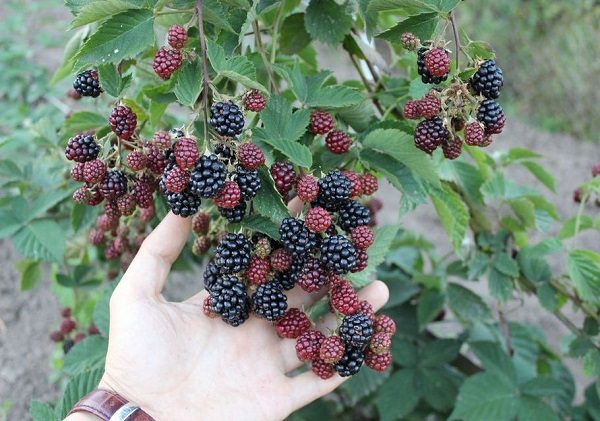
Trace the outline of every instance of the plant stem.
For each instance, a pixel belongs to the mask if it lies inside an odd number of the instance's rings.
[[[257,50],[258,50],[261,57],[270,82],[272,88],[275,93],[279,96],[279,89],[276,83],[271,66],[271,64],[268,59],[265,52],[258,24],[256,20],[253,22],[253,26],[256,43]]]
[[[203,87],[202,92],[202,97],[204,116],[204,135],[205,141],[208,141],[208,102],[209,80],[206,47],[206,42],[203,21],[203,0],[196,0],[196,11],[198,18],[198,23],[200,43],[202,66]]]
[[[283,12],[283,7],[285,2],[282,1],[279,6],[277,12],[276,18],[273,27],[271,38],[271,54],[270,61],[273,65],[275,63],[276,55],[276,48],[278,43],[278,39],[279,29],[281,19]]]
[[[583,193],[585,194],[581,197],[581,201],[579,205],[575,223],[574,241],[573,242],[572,247],[573,249],[576,245],[577,241],[577,237],[579,233],[581,224],[581,218],[583,214],[584,208],[585,210],[585,205],[588,199],[589,195],[588,193]]]
[[[452,11],[448,15],[451,23],[454,37],[455,49],[455,55],[456,67],[458,70],[459,66],[459,59],[461,47],[459,34],[455,16],[453,11]]]
[[[168,15],[175,14],[194,13],[194,9],[183,9],[181,10],[170,10],[160,11],[155,13],[155,16]]]
[[[363,83],[365,87],[369,93],[373,93],[372,89],[369,82],[361,68],[360,65],[352,53],[348,51],[349,56]],[[385,115],[385,111],[377,98],[372,96],[371,98],[374,105],[382,116]]]
[[[508,355],[512,356],[513,352],[512,342],[510,336],[510,330],[506,319],[503,310],[500,308],[498,308],[499,322],[499,326],[503,336],[505,340],[506,347]]]

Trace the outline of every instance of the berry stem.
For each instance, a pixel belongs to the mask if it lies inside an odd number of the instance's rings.
[[[271,36],[271,54],[270,61],[273,65],[275,63],[277,51],[276,47],[278,43],[278,39],[279,29],[281,23],[281,19],[283,14],[283,7],[286,2],[281,2],[278,8]]]
[[[204,136],[206,142],[208,139],[208,108],[209,106],[208,101],[209,79],[207,59],[206,48],[206,42],[203,21],[203,0],[196,0],[196,11],[198,18],[198,24],[200,43],[202,66],[203,71],[202,72],[203,84],[202,97],[204,120]]]
[[[452,28],[453,32],[455,47],[455,54],[456,68],[459,69],[459,58],[461,50],[468,58],[468,54],[464,50],[462,46],[460,41],[460,37],[458,29],[458,24],[457,24],[455,15],[452,10],[448,15]]]
[[[257,50],[258,50],[264,65],[272,88],[274,92],[278,95],[280,94],[278,87],[275,80],[271,66],[271,64],[268,59],[265,52],[257,20],[253,20],[253,28],[255,37],[256,45]]]

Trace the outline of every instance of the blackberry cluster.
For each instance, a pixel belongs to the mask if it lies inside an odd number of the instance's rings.
[[[243,115],[238,106],[230,102],[227,103],[223,102],[219,102],[212,105],[210,111],[210,125],[216,130],[219,135],[226,137],[235,137],[241,133],[245,123]]]
[[[86,329],[81,329],[79,324],[73,319],[72,308],[67,307],[60,310],[60,315],[62,319],[58,329],[50,333],[49,337],[52,342],[61,343],[64,354],[67,354],[72,348],[76,344],[82,341],[88,336],[98,335],[101,333],[93,323]]]
[[[101,87],[97,71],[93,70],[87,70],[77,75],[73,85],[74,90],[81,96],[89,96],[95,98],[99,96],[103,91]]]

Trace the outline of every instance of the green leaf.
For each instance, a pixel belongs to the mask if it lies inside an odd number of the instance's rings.
[[[98,368],[104,369],[104,361],[108,346],[107,339],[99,335],[93,335],[88,337],[74,346],[65,357],[63,368],[68,375],[73,376],[86,371]]]
[[[98,129],[106,125],[108,119],[104,116],[97,113],[87,111],[75,112],[65,121],[64,128],[67,135],[71,136],[84,131]]]
[[[353,23],[352,16],[346,12],[346,6],[339,4],[332,0],[312,0],[306,9],[305,24],[306,30],[314,40],[318,40],[330,44],[337,44],[342,42],[344,38],[350,31]]]
[[[265,216],[259,215],[252,215],[247,217],[243,219],[242,226],[244,227],[267,235],[274,239],[280,238],[278,225],[269,218]]]
[[[474,59],[493,59],[495,56],[493,49],[489,43],[478,41],[470,42],[465,48],[469,56]]]
[[[535,225],[535,206],[531,201],[526,198],[520,198],[509,201],[509,204],[515,214],[526,228],[533,228]]]
[[[283,54],[292,55],[299,53],[302,50],[310,43],[310,37],[305,28],[304,13],[296,13],[288,16],[283,22],[281,26],[281,32],[279,40],[280,50]]]
[[[362,399],[370,395],[374,392],[379,389],[389,376],[391,370],[381,373],[370,370],[362,370],[356,375],[351,377],[351,379],[343,384],[341,388],[349,398],[349,405],[355,405]]]
[[[449,411],[455,406],[455,402],[458,391],[458,386],[461,380],[459,376],[447,369],[441,368],[422,368],[417,371],[417,375],[419,379],[419,385],[420,393],[426,402],[436,410],[445,412]]]
[[[42,272],[41,261],[24,259],[17,262],[16,267],[19,272],[21,276],[21,291],[27,291],[33,289],[37,284],[41,278]]]
[[[129,75],[124,78],[121,77],[115,64],[109,63],[105,63],[97,66],[102,88],[110,95],[114,97],[119,97],[123,91],[130,83],[133,76]]]
[[[575,236],[577,229],[581,232],[585,230],[594,228],[594,222],[592,218],[588,215],[581,215],[579,218],[576,216],[570,218],[564,222],[562,227],[557,237],[561,240],[567,239]]]
[[[460,389],[455,409],[450,416],[449,420],[476,421],[511,421],[514,417],[518,409],[518,400],[516,387],[512,384],[505,381],[504,378],[491,373],[479,373],[467,379],[463,384]]]
[[[93,370],[83,372],[72,378],[67,384],[61,401],[57,410],[60,419],[64,419],[73,406],[84,396],[96,388],[103,374],[103,368],[98,368]]]
[[[492,260],[492,265],[500,272],[512,278],[515,278],[519,276],[519,270],[518,265],[515,260],[510,257],[506,252],[500,252],[493,255]]]
[[[417,389],[415,386],[415,377],[416,371],[413,369],[402,369],[393,374],[383,385],[380,391],[374,401],[382,421],[396,420],[403,417],[411,412],[416,406],[420,397]]]
[[[202,70],[199,59],[192,61],[186,61],[180,70],[174,76],[175,81],[174,92],[177,98],[181,104],[186,105],[193,108],[200,94],[202,77]]]
[[[457,358],[462,344],[459,340],[453,339],[439,339],[428,343],[419,358],[419,366],[421,367],[434,368],[451,362]]]
[[[276,224],[280,225],[282,220],[287,217],[289,217],[289,213],[281,198],[281,195],[275,190],[274,183],[269,173],[266,169],[262,168],[259,171],[259,176],[261,180],[261,187],[253,201],[254,209],[263,216],[268,218]]]
[[[378,152],[387,154],[403,164],[420,177],[435,186],[440,186],[439,177],[435,166],[431,158],[414,146],[414,142],[411,136],[404,132],[396,129],[378,129],[369,133],[363,141],[363,146],[374,150]]]
[[[486,370],[486,373],[492,373],[496,375],[500,378],[504,379],[508,382],[516,382],[516,372],[513,364],[510,358],[498,343],[490,341],[479,341],[468,344],[479,359]]]
[[[64,50],[62,64],[56,71],[53,76],[49,84],[53,85],[64,78],[71,75],[75,64],[74,57],[80,49],[89,32],[87,28],[84,28],[77,31],[67,43]]]
[[[443,226],[450,238],[455,251],[460,255],[463,242],[469,222],[469,214],[467,208],[458,194],[448,185],[444,184],[441,189],[436,189],[432,191],[431,198],[438,215]]]
[[[574,283],[579,296],[586,301],[597,304],[600,303],[600,254],[590,250],[574,250],[568,253],[567,266],[569,275]]]
[[[256,70],[254,64],[248,60],[245,56],[234,56],[226,57],[224,48],[212,40],[207,39],[207,54],[213,69],[217,72],[219,76],[227,78],[239,83],[251,89],[256,89],[265,93],[268,92],[266,88],[256,80]]]
[[[555,180],[551,173],[546,170],[539,164],[535,162],[531,161],[525,161],[520,164],[527,169],[543,184],[550,190],[555,193]]]
[[[439,19],[437,13],[424,13],[410,17],[400,22],[390,29],[376,36],[385,39],[391,42],[399,43],[402,34],[406,32],[410,32],[414,34],[423,41],[430,39],[436,29]]]
[[[488,270],[490,263],[490,258],[485,254],[481,252],[476,251],[469,263],[468,270],[468,280],[477,280],[481,276]]]
[[[554,409],[540,399],[528,396],[523,396],[518,401],[519,405],[517,417],[518,421],[537,421],[541,420],[548,421],[559,421],[560,419],[556,414]]]
[[[60,226],[54,221],[47,219],[40,219],[32,222],[26,225],[16,233],[13,239],[13,243],[16,249],[25,257],[36,260],[42,260],[56,262],[62,262],[65,248],[65,238],[64,233]]]
[[[363,95],[357,90],[348,86],[338,85],[333,86],[327,86],[316,91],[308,97],[307,104],[313,107],[337,108],[353,106],[361,103],[364,99]]]
[[[48,404],[40,401],[34,400],[31,403],[30,412],[31,418],[32,416],[33,421],[55,421],[56,419],[52,407]]]
[[[153,26],[154,18],[151,10],[143,9],[139,10],[131,10],[115,15],[102,24],[96,32],[89,37],[75,58],[78,66],[83,66],[89,63],[117,63],[126,58],[132,58],[154,43],[154,37]]]
[[[450,283],[447,290],[448,302],[450,308],[456,316],[462,323],[469,324],[478,321],[488,321],[492,319],[492,315],[490,310],[481,297],[470,290],[458,284]]]
[[[426,328],[428,323],[435,319],[444,306],[445,300],[444,294],[431,289],[429,290],[425,290],[419,299],[417,306],[417,318],[420,331]]]
[[[540,376],[532,379],[522,384],[520,388],[523,394],[540,397],[552,396],[556,396],[560,395],[563,391],[563,386],[561,382],[554,378],[549,376]]]
[[[120,0],[96,0],[86,5],[78,11],[77,15],[70,24],[69,29],[73,29],[87,24],[103,20],[119,13],[124,12],[130,9],[140,8],[133,4]]]
[[[585,375],[591,377],[596,376],[594,377],[600,376],[600,352],[597,348],[593,348],[588,351],[585,355],[583,359],[583,370]]]
[[[203,16],[206,22],[208,22],[218,28],[223,29],[227,31],[235,34],[236,32],[232,27],[230,23],[226,17],[228,14],[227,10],[221,2],[220,0],[203,0]]]
[[[372,275],[374,275],[378,266],[383,263],[399,228],[397,225],[387,225],[377,228],[374,233],[375,235],[375,241],[369,248],[367,251],[368,257],[368,265],[366,269],[361,272],[350,274],[348,277],[351,283],[356,287],[360,287],[364,286],[372,281]]]
[[[500,301],[504,303],[509,299],[513,288],[512,278],[504,273],[500,271],[496,268],[492,268],[489,273],[489,288],[491,295]]]

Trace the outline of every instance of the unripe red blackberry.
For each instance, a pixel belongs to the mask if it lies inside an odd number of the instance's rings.
[[[339,336],[330,336],[325,338],[321,344],[319,351],[319,358],[326,363],[331,364],[337,363],[343,356],[345,351],[345,345]]]
[[[203,212],[199,212],[193,217],[192,224],[192,228],[195,234],[207,234],[209,230],[210,224],[210,217],[207,213]]]
[[[97,188],[94,188],[90,190],[90,195],[87,202],[87,205],[91,206],[95,206],[101,203],[104,199]]]
[[[91,244],[96,246],[102,244],[104,241],[104,231],[98,228],[93,228],[90,232],[88,236],[88,240]]]
[[[311,370],[319,377],[324,380],[331,378],[335,374],[335,370],[334,370],[332,365],[325,362],[319,359],[314,359],[311,364]]]
[[[339,312],[345,315],[350,315],[355,313],[358,309],[360,305],[357,293],[349,282],[342,280],[334,285],[331,290],[330,297],[330,302],[332,307]]]
[[[203,305],[203,313],[208,317],[212,319],[219,317],[219,315],[211,310],[211,299],[210,295],[208,295],[204,298]]]
[[[52,331],[49,336],[52,342],[62,342],[64,339],[64,335],[59,331]]]
[[[106,173],[107,169],[106,165],[100,160],[96,159],[84,163],[83,176],[85,181],[92,184],[100,182],[104,177]]]
[[[109,119],[109,124],[113,132],[119,137],[125,140],[129,140],[133,136],[137,123],[137,116],[128,106],[120,105],[115,107],[111,113]]]
[[[283,196],[287,195],[293,186],[296,180],[296,175],[293,164],[289,162],[278,161],[274,163],[271,167],[269,171],[275,183],[275,186],[278,192]]]
[[[127,156],[127,163],[128,167],[134,171],[140,171],[146,168],[147,162],[147,156],[142,152],[137,150],[130,152]]]
[[[422,117],[421,112],[420,101],[418,100],[408,100],[405,104],[403,110],[404,117],[407,119],[418,119]]]
[[[179,138],[173,147],[173,152],[178,167],[182,169],[192,169],[200,157],[198,148],[197,144],[195,140],[191,138]]]
[[[438,84],[446,80],[447,80],[448,74],[440,77],[436,77],[431,74],[425,65],[425,57],[430,50],[426,47],[422,47],[418,50],[417,59],[418,74],[421,75],[422,82],[428,84]]]
[[[115,200],[110,199],[112,200],[109,200],[105,201],[103,208],[104,208],[104,213],[109,216],[109,217],[114,219],[118,219],[120,216],[119,210]]]
[[[89,191],[86,186],[82,186],[77,189],[73,192],[72,199],[75,203],[82,204],[86,204],[89,198]]]
[[[582,189],[578,188],[574,190],[573,195],[573,201],[576,203],[581,203],[583,199],[583,193]]]
[[[65,318],[61,323],[60,328],[60,332],[64,335],[66,335],[72,332],[77,326],[76,322],[72,319],[68,318]]]
[[[188,185],[189,181],[189,173],[177,166],[176,166],[166,173],[165,184],[166,189],[170,192],[180,193],[186,189]]]
[[[168,132],[164,131],[158,131],[154,133],[150,145],[163,150],[170,149],[172,145],[172,139]]]
[[[374,324],[374,328],[375,332],[383,332],[388,334],[392,337],[396,332],[396,325],[393,319],[386,315],[381,314],[377,317]]]
[[[202,237],[197,237],[194,242],[192,247],[192,251],[195,255],[200,256],[201,256],[209,250],[212,242],[210,238],[206,236],[200,236]]]
[[[439,116],[441,109],[441,101],[432,93],[428,93],[424,98],[419,101],[419,105],[421,114],[424,118],[429,120]]]
[[[368,173],[364,173],[366,174],[361,175],[361,181],[363,193],[365,196],[369,196],[375,193],[378,189],[378,182],[377,177]]]
[[[350,198],[357,198],[363,194],[363,187],[362,183],[361,178],[356,172],[349,170],[342,170],[341,173],[351,182],[351,187]]]
[[[459,157],[462,151],[462,140],[457,136],[451,136],[447,141],[442,143],[442,148],[444,156],[448,159],[453,160]]]
[[[301,269],[297,281],[298,285],[305,291],[310,293],[318,291],[328,283],[328,274],[323,264],[318,259],[310,257],[306,260]]]
[[[482,147],[486,147],[492,144],[493,140],[493,136],[491,134],[487,133],[486,133],[482,141],[480,146]]]
[[[313,201],[317,198],[319,190],[318,182],[316,178],[310,175],[303,175],[298,178],[296,185],[296,193],[299,199],[306,203],[309,203]]]
[[[362,271],[366,269],[368,265],[368,254],[363,250],[356,250],[356,263],[355,267],[351,269],[352,274],[353,273],[357,273]]]
[[[174,72],[181,66],[182,62],[182,55],[180,51],[175,49],[168,49],[162,46],[157,52],[154,58],[152,66],[154,71],[159,77],[165,80],[169,79]]]
[[[450,68],[450,58],[448,53],[445,49],[441,48],[434,48],[428,51],[424,56],[424,66],[433,77],[442,77],[446,76],[449,72]]]
[[[174,25],[169,28],[167,37],[168,43],[171,47],[178,50],[184,48],[188,38],[187,33],[184,27],[180,25]]]
[[[369,344],[369,350],[376,354],[381,354],[385,353],[389,351],[391,347],[391,339],[390,335],[384,332],[378,332],[373,335]]]
[[[245,273],[245,277],[249,283],[256,285],[260,285],[266,283],[268,279],[268,275],[270,271],[269,261],[263,258],[256,256],[251,256],[248,266]]]
[[[373,322],[375,322],[376,317],[375,316],[375,312],[373,307],[368,301],[364,300],[360,301],[359,306],[358,312],[359,312],[366,316]]]
[[[82,163],[96,159],[100,151],[100,147],[91,135],[85,134],[79,134],[69,139],[69,140],[65,150],[66,159]]]
[[[138,206],[143,209],[152,206],[153,200],[152,195],[152,191],[148,184],[140,180],[135,180],[132,190],[132,196],[135,200]]]
[[[250,142],[241,144],[238,150],[238,160],[241,166],[248,170],[256,170],[265,163],[265,158],[264,154],[260,148],[256,145]]]
[[[148,222],[152,220],[153,217],[154,219],[155,214],[155,210],[152,204],[151,205],[145,208],[141,208],[140,215],[140,220],[144,222]]]
[[[356,227],[351,230],[350,237],[353,244],[357,249],[362,250],[366,250],[373,244],[374,240],[374,236],[373,232],[369,226],[365,225],[361,225]]]
[[[431,120],[425,120],[419,123],[416,129],[414,138],[416,147],[429,154],[432,154],[433,152],[442,142],[448,138],[449,134],[448,130],[444,126],[443,121],[438,117]]]
[[[78,74],[73,84],[74,89],[78,95],[85,96],[98,97],[103,91],[100,84],[97,71],[93,70],[87,70],[79,74]]]
[[[107,246],[104,251],[104,255],[107,260],[115,260],[119,257],[121,253],[116,249],[114,243],[110,242]]]
[[[85,333],[81,332],[76,334],[73,340],[75,344],[79,343],[80,342],[84,339],[86,338],[86,337]]]
[[[596,177],[600,175],[600,163],[597,163],[593,165],[591,171],[592,177]]]
[[[243,104],[245,109],[254,112],[261,112],[265,108],[267,101],[265,97],[264,97],[262,93],[256,90],[252,90],[245,95]]]
[[[333,130],[328,133],[325,140],[325,144],[330,151],[335,154],[342,154],[348,152],[351,146],[352,140],[344,131],[338,130]]]
[[[290,308],[281,319],[279,319],[275,326],[278,335],[283,338],[296,339],[311,328],[311,322],[307,315],[302,310],[295,308]]]
[[[305,224],[307,228],[311,231],[316,233],[320,233],[324,232],[328,229],[332,222],[331,216],[324,208],[318,207],[314,207],[309,210],[305,217]]]
[[[106,174],[103,180],[99,184],[99,191],[102,196],[107,199],[112,200],[126,193],[127,189],[127,179],[121,171],[117,170],[109,170]]]
[[[97,218],[96,223],[97,228],[98,228],[106,232],[106,231],[110,231],[117,228],[118,224],[118,218],[112,217],[106,214],[102,214]]]
[[[226,181],[223,185],[218,191],[216,196],[213,199],[214,203],[220,208],[231,209],[236,207],[240,202],[241,198],[241,191],[239,186],[236,182],[232,181]]]
[[[370,368],[378,372],[382,372],[388,369],[391,364],[391,353],[387,352],[382,354],[377,354],[368,349],[365,352],[365,364]]]
[[[71,168],[70,175],[71,179],[75,181],[82,182],[84,181],[83,172],[84,167],[85,163],[78,162]]]
[[[314,330],[308,330],[298,337],[295,348],[297,356],[300,361],[309,361],[313,360],[318,357],[321,345],[325,337],[320,331]]]
[[[152,146],[153,147],[148,148],[147,155],[147,168],[153,173],[157,175],[161,175],[167,166],[169,162],[168,158],[164,151],[156,147]]]
[[[311,132],[315,134],[322,135],[326,134],[333,129],[334,121],[332,115],[324,111],[312,111],[310,118],[310,123],[309,128]]]
[[[475,121],[476,122],[468,123],[465,127],[464,132],[465,144],[472,146],[481,146],[485,135],[485,130],[483,125],[479,122]]]
[[[273,251],[270,256],[270,262],[273,270],[281,272],[286,270],[290,268],[294,260],[292,255],[289,251],[284,248],[280,248]]]
[[[410,51],[413,51],[417,49],[420,44],[420,41],[418,37],[412,33],[408,32],[406,32],[401,35],[400,39],[402,46],[406,49]]]
[[[121,215],[126,216],[132,215],[136,208],[136,203],[135,199],[130,195],[126,194],[116,199],[116,201],[119,212]]]

